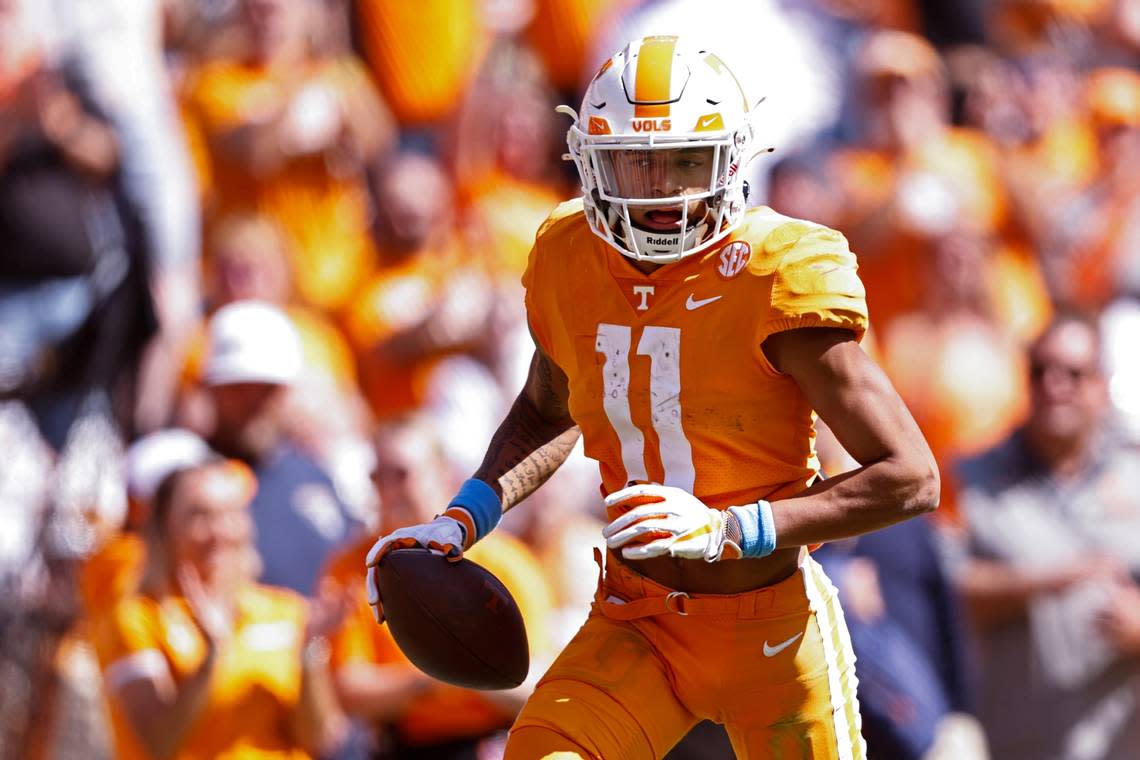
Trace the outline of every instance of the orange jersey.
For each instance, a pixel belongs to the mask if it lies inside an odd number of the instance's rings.
[[[331,638],[333,670],[357,661],[384,664],[402,663],[413,667],[396,645],[386,625],[376,625],[365,596],[365,559],[374,539],[367,535],[363,540],[336,556],[330,564],[325,576],[342,589],[357,597],[350,614]],[[509,719],[479,692],[442,684],[410,702],[396,723],[402,740],[412,745],[421,745],[461,738],[479,736],[509,723]],[[500,531],[488,536],[464,555],[500,578],[518,604],[526,625],[531,652],[550,650],[548,624],[553,606],[553,597],[541,565],[527,547],[518,540]]]
[[[112,611],[119,600],[135,592],[146,562],[146,546],[142,536],[133,532],[122,532],[112,537],[83,563],[79,572],[78,581],[80,596],[89,620],[97,620]]]
[[[492,172],[466,188],[470,198],[467,203],[487,247],[484,260],[491,275],[497,278],[509,277],[513,285],[524,269],[537,231],[554,208],[559,205],[562,196],[551,186],[515,178],[500,172]]]
[[[856,272],[857,264],[843,236],[827,227],[785,217],[767,208],[752,208],[727,242],[645,275],[590,231],[579,200],[560,205],[538,234],[523,281],[530,324],[538,343],[569,377],[570,411],[582,432],[586,454],[599,462],[604,490],[612,493],[632,481],[651,481],[685,489],[717,509],[764,499],[783,498],[804,489],[816,476],[819,468],[814,449],[814,412],[795,381],[771,367],[760,346],[770,334],[801,327],[824,326],[850,329],[860,338],[868,324],[864,290]]]
[[[345,331],[357,355],[361,388],[375,415],[380,418],[388,418],[417,409],[425,403],[432,375],[441,358],[452,352],[448,351],[421,356],[410,360],[394,359],[376,351],[375,346],[403,330],[413,327],[431,317],[451,288],[482,279],[482,273],[464,265],[463,252],[457,239],[449,239],[440,244],[429,247],[400,262],[381,265],[356,293],[344,316]]]
[[[290,737],[288,720],[299,699],[301,676],[301,646],[307,611],[306,601],[291,592],[252,584],[240,593],[233,641],[217,663],[206,704],[176,757],[183,758],[307,758]],[[94,639],[111,708],[117,758],[149,758],[116,698],[117,689],[134,678],[159,676],[167,672],[176,684],[196,673],[206,653],[205,642],[182,597],[153,598],[142,594],[122,599],[97,626]]]

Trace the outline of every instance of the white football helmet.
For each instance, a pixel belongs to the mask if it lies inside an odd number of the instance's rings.
[[[587,89],[580,111],[561,105],[558,110],[575,118],[567,136],[570,158],[575,162],[581,179],[586,217],[593,231],[621,253],[636,260],[669,263],[705,249],[729,235],[743,218],[747,194],[743,169],[753,155],[752,107],[735,76],[714,53],[672,36],[651,36],[632,42],[602,65]]]

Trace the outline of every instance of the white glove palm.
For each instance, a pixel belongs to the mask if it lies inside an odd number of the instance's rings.
[[[367,590],[369,603],[372,607],[377,623],[383,622],[383,615],[377,573],[377,567],[390,550],[421,547],[443,555],[450,561],[457,561],[462,558],[465,535],[465,530],[460,522],[453,518],[441,515],[429,523],[414,525],[399,529],[378,539],[371,549],[367,557]]]
[[[626,559],[643,559],[662,556],[704,560],[710,562],[740,557],[740,548],[725,537],[729,513],[708,507],[690,493],[678,488],[653,484],[629,486],[605,498],[605,505],[609,514],[620,514],[602,532],[611,550],[620,550]]]

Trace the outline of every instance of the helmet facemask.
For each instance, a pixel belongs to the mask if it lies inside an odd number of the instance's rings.
[[[734,132],[713,132],[696,135],[655,135],[600,136],[583,133],[575,123],[568,135],[570,157],[575,161],[582,181],[586,216],[594,232],[618,251],[635,260],[667,264],[707,248],[730,234],[740,221],[745,210],[746,192],[742,169],[752,132],[747,122]]]

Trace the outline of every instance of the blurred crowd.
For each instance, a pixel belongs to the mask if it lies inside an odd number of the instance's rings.
[[[630,38],[675,32],[705,38],[758,100],[758,135],[775,149],[751,167],[752,201],[841,230],[858,256],[873,323],[864,347],[878,359],[922,427],[942,467],[942,507],[936,515],[818,552],[841,592],[858,657],[864,728],[873,758],[1126,760],[1140,756],[1140,356],[1140,208],[1140,0],[0,0],[0,757],[290,757],[495,758],[528,688],[480,694],[437,683],[410,666],[364,600],[363,559],[376,534],[432,517],[474,467],[525,376],[531,353],[519,281],[537,228],[556,204],[579,193],[555,105],[576,105],[596,68]],[[590,547],[602,543],[596,469],[579,454],[470,555],[504,581],[522,607],[532,645],[532,682],[584,619],[597,583]],[[673,758],[728,758],[724,739],[706,724],[674,751]],[[855,466],[823,429],[818,445],[827,473]]]

